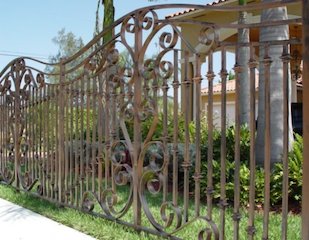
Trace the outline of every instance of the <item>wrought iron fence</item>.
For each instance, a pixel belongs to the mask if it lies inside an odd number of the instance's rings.
[[[265,145],[264,156],[265,188],[262,238],[268,240],[270,207],[271,141],[270,68],[272,60],[269,53],[273,46],[279,46],[282,52],[281,56],[283,76],[282,81],[284,107],[280,110],[283,114],[283,149],[282,240],[287,238],[288,198],[288,186],[289,64],[291,60],[289,50],[293,45],[302,44],[297,38],[264,42],[252,41],[243,44],[236,41],[220,40],[220,30],[225,29],[257,29],[282,25],[301,24],[302,18],[261,23],[240,24],[234,23],[213,23],[183,18],[159,18],[157,13],[160,9],[193,8],[199,11],[216,11],[220,14],[240,11],[261,11],[267,8],[299,4],[300,1],[278,1],[264,4],[249,4],[245,7],[212,5],[208,6],[182,4],[154,6],[137,10],[126,15],[96,37],[79,52],[55,65],[41,62],[28,58],[19,58],[11,62],[1,73],[0,118],[0,176],[3,182],[59,204],[75,208],[142,230],[165,237],[182,238],[181,231],[196,224],[196,236],[188,236],[184,238],[212,239],[223,239],[229,235],[240,240],[240,225],[242,213],[247,215],[247,238],[252,239],[257,235],[255,206],[256,140],[255,87],[258,65],[264,65],[265,91]],[[239,51],[242,47],[249,49],[249,61],[248,65],[250,86],[250,118],[249,125],[250,139],[249,166],[250,170],[249,205],[245,213],[241,210],[240,195],[242,190],[240,180],[241,157],[240,152],[240,92],[239,76],[246,68],[239,64]],[[233,161],[234,197],[232,201],[227,201],[227,115],[226,111],[227,93],[227,51],[236,52],[234,68],[236,76],[235,125],[235,140]],[[213,123],[214,81],[220,80],[222,87],[220,100],[221,114],[219,159],[214,159],[214,137],[215,127]],[[199,52],[182,31],[185,25],[199,30],[199,43],[206,49],[203,53]],[[208,98],[206,116],[202,115],[201,88],[204,82],[208,87]],[[52,72],[41,71],[27,63],[32,61],[44,65],[49,65]],[[103,44],[102,37],[111,30],[115,31],[114,38]],[[217,78],[213,67],[221,61],[220,71]],[[206,193],[201,191],[201,183],[207,181]],[[225,228],[227,221],[233,222],[233,230]],[[214,182],[214,176],[219,174],[219,181]],[[214,197],[216,187],[220,196]],[[234,212],[228,215],[229,208]],[[203,124],[208,126],[204,132]]]

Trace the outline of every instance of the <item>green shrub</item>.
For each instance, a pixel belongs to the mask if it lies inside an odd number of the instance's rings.
[[[300,135],[296,134],[295,139],[293,146],[293,148],[289,155],[289,180],[290,186],[289,184],[291,191],[290,196],[296,200],[296,201],[300,201],[301,200],[302,192],[302,178],[303,152],[303,139]]]
[[[301,202],[302,181],[303,141],[301,136],[296,135],[292,150],[289,154],[289,197],[297,202]],[[247,126],[241,126],[240,131],[240,200],[242,205],[247,205],[249,201],[250,175],[250,133]],[[226,182],[225,187],[227,202],[233,203],[234,197],[235,155],[235,127],[232,126],[226,129],[226,167],[225,171],[226,175]],[[214,196],[215,201],[219,201],[221,188],[220,180],[221,174],[221,131],[214,129],[212,134],[213,142],[213,161],[212,159]],[[208,149],[208,134],[207,121],[203,118],[201,122],[201,176],[201,197],[206,198],[207,181]],[[283,167],[282,163],[278,163],[273,166],[271,174],[270,195],[270,201],[272,205],[281,204],[282,196]],[[183,115],[178,116],[178,145],[179,151],[178,155],[179,167],[179,187],[183,186],[183,171],[181,164],[184,159],[185,123]],[[262,166],[256,166],[255,173],[255,202],[258,204],[263,204],[264,200],[265,174]],[[194,138],[196,129],[194,123],[189,123],[190,153],[190,158],[192,162],[192,166],[190,169],[190,176],[194,176],[195,166],[195,140]],[[169,115],[167,128],[168,138],[168,149],[170,157],[170,164],[172,164],[172,144],[174,128],[174,120],[172,115]],[[160,114],[158,123],[155,131],[151,140],[162,140],[163,128],[162,114]],[[142,136],[145,140],[154,118],[147,118],[142,124]],[[130,136],[133,137],[133,122],[127,122]],[[191,192],[193,191],[195,184],[193,177],[189,179]],[[169,172],[172,173],[172,166],[169,166]]]
[[[301,199],[302,183],[302,164],[303,160],[302,156],[303,148],[303,141],[301,136],[296,135],[292,150],[289,154],[289,196],[298,203]],[[243,205],[247,205],[249,201],[250,175],[249,160],[250,162],[250,134],[247,126],[242,126],[240,132],[240,159],[241,163],[240,168],[240,200]],[[226,155],[226,183],[225,187],[227,200],[229,202],[233,202],[235,189],[234,190],[235,161],[234,163],[235,145],[235,127],[229,127],[226,132],[226,140],[227,144]],[[213,173],[214,199],[219,201],[221,184],[220,185],[221,162],[220,158],[221,132],[215,129],[213,133],[213,159],[212,163],[213,169]],[[272,167],[270,189],[270,201],[272,205],[281,204],[282,198],[283,166],[281,162]],[[255,173],[255,202],[258,204],[263,204],[264,200],[265,174],[262,166],[256,166]],[[202,166],[201,171],[202,176],[201,183],[201,189],[202,197],[206,197],[207,181],[207,155],[208,147],[207,138],[204,138],[202,142],[201,151]],[[190,183],[192,188],[194,187],[194,179],[190,179]]]

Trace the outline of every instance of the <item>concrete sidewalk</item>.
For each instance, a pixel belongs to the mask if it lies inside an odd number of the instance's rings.
[[[14,204],[11,203],[5,200],[0,199],[0,239],[3,240],[72,240],[93,240],[95,239],[85,234],[73,229],[58,223],[38,214]]]

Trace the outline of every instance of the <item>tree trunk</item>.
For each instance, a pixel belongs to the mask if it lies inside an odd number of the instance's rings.
[[[115,11],[113,3],[113,0],[102,0],[102,4],[104,5],[104,15],[103,26],[103,30],[113,24],[114,20],[114,15]],[[112,39],[113,35],[113,29],[106,34],[104,35],[103,39],[103,43],[105,43]]]
[[[271,163],[282,162],[283,146],[283,93],[284,95],[283,86],[283,66],[281,58],[283,47],[278,45],[278,46],[269,46],[269,56],[272,62],[270,66],[270,123],[271,145],[270,147],[271,151]],[[263,62],[264,54],[264,50],[262,47],[260,51],[259,86],[258,107],[258,122],[256,144],[256,160],[258,164],[263,164],[264,160],[264,152],[265,144],[264,140],[265,126],[265,78],[264,74],[265,70]],[[285,40],[289,38],[289,30],[287,25],[281,25],[283,26],[267,27],[261,28],[260,33],[260,42],[265,42],[273,40]],[[266,22],[287,19],[287,11],[286,7],[281,7],[279,8],[275,8],[263,10],[261,17],[261,22]],[[289,142],[291,146],[293,139],[293,132],[291,122],[291,113],[289,116]],[[262,2],[270,2],[274,0],[265,0]],[[289,77],[289,90],[291,85],[291,81]],[[290,99],[289,102],[289,113],[290,109]]]
[[[238,74],[240,83],[240,124],[242,125],[246,124],[249,125],[250,113],[250,104],[248,104],[250,101],[250,90],[249,71],[248,67],[249,53],[249,47],[242,47],[238,48],[238,64],[242,67],[242,71]],[[249,38],[249,31],[248,27],[243,29],[239,29],[238,32],[238,43],[247,43],[250,41]],[[247,23],[247,12],[240,12],[239,14],[239,18],[238,23],[243,24]],[[246,5],[246,0],[239,0],[239,5]]]

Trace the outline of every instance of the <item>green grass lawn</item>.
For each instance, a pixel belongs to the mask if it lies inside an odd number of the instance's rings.
[[[24,192],[17,192],[11,187],[5,186],[0,184],[0,197],[9,201],[17,204],[73,228],[99,239],[161,239],[156,236],[151,235],[143,232],[139,233],[135,232],[132,228],[126,227],[111,221],[106,220],[83,213],[73,209],[60,207],[47,201],[43,200]],[[182,230],[177,233],[177,236],[184,239],[197,239],[198,232],[207,226],[204,221],[195,221],[195,222],[187,226]],[[299,215],[290,215],[288,225],[288,239],[299,240],[301,239],[300,233],[301,219]],[[281,215],[279,214],[271,213],[269,229],[270,229],[269,239],[280,239],[281,233]],[[232,208],[228,208],[226,212],[226,239],[233,239]],[[159,212],[160,201],[157,199],[161,197],[159,196],[148,198],[149,206],[155,217],[159,220],[160,210]],[[240,222],[240,239],[247,239],[246,227],[247,227],[248,216],[245,208],[242,211],[242,218]],[[257,230],[256,239],[261,239],[262,227],[263,223],[262,222],[263,217],[262,214],[256,214],[255,222]],[[213,215],[214,220],[217,224],[219,221],[219,209],[214,208]],[[132,222],[132,211],[129,211],[123,220],[128,222]],[[151,228],[149,221],[143,215],[143,225]],[[194,210],[193,205],[195,204],[191,204],[190,211],[190,215],[193,215]],[[202,214],[205,214],[205,207],[203,207]]]
[[[108,239],[113,239],[117,240],[122,239],[134,240],[135,239],[159,239],[155,236],[153,236],[143,232],[138,233],[131,228],[123,226],[119,224],[83,213],[73,209],[67,208],[62,207],[60,208],[56,205],[45,200],[40,199],[27,193],[22,192],[18,192],[13,188],[8,186],[4,186],[0,184],[0,197],[14,203],[24,207],[38,213],[56,221],[80,231],[92,236],[97,239],[103,240]]]

